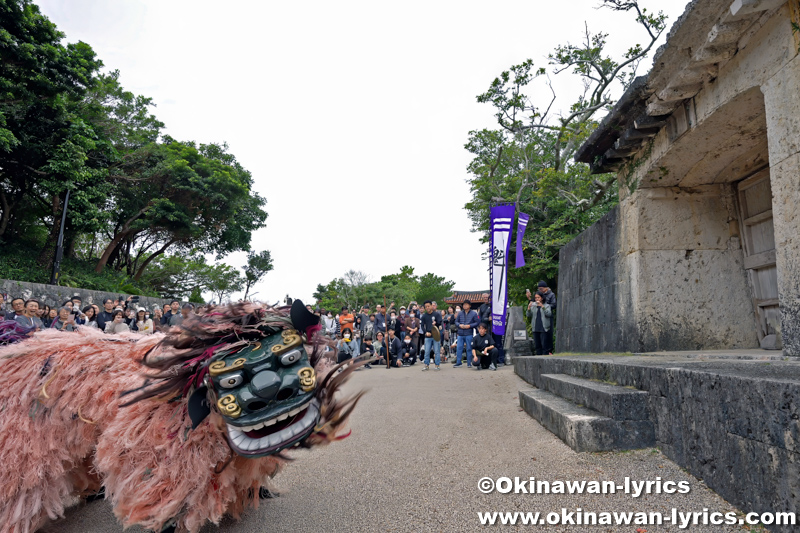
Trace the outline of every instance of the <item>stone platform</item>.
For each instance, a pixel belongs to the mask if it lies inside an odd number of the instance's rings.
[[[655,443],[664,454],[702,480],[724,498],[747,512],[785,511],[800,512],[800,361],[787,359],[779,353],[755,350],[672,352],[662,354],[519,356],[514,359],[515,373],[539,390],[520,392],[522,407],[577,450],[591,450],[598,442],[608,449],[635,447],[636,438],[623,439],[619,434],[627,424],[644,416],[653,426]],[[644,403],[630,402],[616,392],[621,388],[644,396]],[[607,419],[601,423],[596,417]]]

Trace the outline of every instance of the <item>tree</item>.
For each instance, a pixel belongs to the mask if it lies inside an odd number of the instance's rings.
[[[366,303],[366,290],[367,286],[370,281],[370,276],[363,272],[350,269],[346,272],[341,279],[338,285],[344,305],[346,305],[351,309],[356,309]]]
[[[7,241],[23,233],[26,227],[20,223],[33,211],[41,219],[60,212],[60,197],[70,182],[85,184],[98,176],[86,168],[86,151],[95,148],[91,129],[75,112],[75,107],[94,84],[94,74],[103,66],[91,47],[84,43],[61,45],[63,35],[29,0],[2,0],[0,6],[0,129],[0,237]],[[57,231],[59,221],[50,220]]]
[[[340,286],[341,280],[337,278],[326,284],[318,284],[316,289],[312,296],[316,299],[317,305],[320,309],[329,310],[331,311],[340,309],[343,304],[343,301],[340,297]]]
[[[117,179],[118,192],[115,198],[115,216],[108,243],[95,268],[98,273],[113,259],[121,256],[129,258],[139,239],[148,238],[158,247],[138,266],[134,278],[139,279],[150,261],[174,246],[195,249],[204,253],[215,253],[219,257],[234,251],[248,250],[252,232],[264,226],[267,213],[262,209],[266,201],[252,190],[252,176],[227,151],[227,147],[213,144],[196,146],[192,143],[182,143],[167,137],[163,145],[150,145],[122,167]]]
[[[313,295],[317,300],[319,306],[327,310],[337,310],[346,305],[352,309],[357,309],[364,304],[372,306],[383,303],[385,297],[387,304],[394,301],[398,306],[408,304],[411,300],[442,299],[450,294],[454,283],[432,273],[425,274],[421,278],[415,275],[413,267],[406,265],[401,267],[400,272],[382,276],[379,281],[370,282],[368,274],[350,269],[343,277],[335,279],[326,284],[318,284]]]
[[[241,291],[244,285],[245,281],[236,269],[226,264],[222,264],[211,267],[208,272],[208,281],[205,288],[214,295],[217,304],[221,304],[225,302],[233,292]]]
[[[416,293],[415,300],[420,303],[428,300],[440,302],[445,298],[451,295],[455,283],[451,281],[447,281],[444,277],[437,276],[432,273],[427,273],[419,278],[419,286]]]
[[[261,281],[267,273],[273,269],[273,265],[270,253],[267,249],[258,253],[252,252],[248,253],[246,266],[244,267],[245,287],[244,300],[248,299],[250,289],[257,283]]]
[[[597,124],[596,114],[614,104],[612,92],[628,87],[634,79],[638,65],[651,50],[665,28],[665,16],[661,13],[651,14],[635,0],[602,0],[601,6],[624,12],[635,12],[637,21],[645,33],[646,45],[632,44],[620,59],[615,59],[606,53],[606,33],[592,33],[586,27],[583,43],[558,46],[548,58],[553,71],[534,67],[533,61],[528,60],[503,72],[477,100],[493,106],[499,128],[471,131],[465,148],[475,156],[468,167],[472,199],[466,205],[474,230],[482,233],[484,243],[489,241],[489,207],[501,203],[510,203],[531,216],[523,242],[527,267],[509,270],[509,288],[512,299],[521,298],[524,288],[541,279],[556,280],[558,249],[609,210],[617,202],[615,177],[612,173],[593,178],[586,165],[572,163],[572,157]],[[568,70],[582,79],[583,91],[561,114],[555,114],[554,107],[558,98],[550,82],[550,75],[557,75]],[[551,99],[537,104],[526,93],[528,87],[537,80],[544,80],[551,93]],[[508,260],[513,264],[516,252],[513,247]]]
[[[78,279],[104,287],[122,287],[174,297],[198,294],[210,284],[218,284],[219,267],[207,264],[203,254],[214,254],[218,260],[233,251],[249,251],[252,232],[265,225],[265,200],[253,191],[253,179],[223,144],[197,145],[160,136],[164,125],[152,114],[153,100],[127,91],[119,83],[120,72],[100,73],[103,64],[87,43],[61,44],[65,36],[28,0],[0,0],[0,241],[7,256],[18,250],[39,250],[36,269],[26,268],[16,272],[42,272],[52,262],[57,236],[64,230],[65,260],[87,271],[86,261],[94,262],[95,272]],[[63,229],[61,224],[67,190],[70,196]],[[63,279],[76,280],[75,271]],[[263,260],[256,269],[266,270]]]

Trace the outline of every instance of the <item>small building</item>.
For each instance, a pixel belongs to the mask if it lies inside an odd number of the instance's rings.
[[[576,352],[690,350],[749,348],[782,349],[787,356],[800,356],[800,56],[800,0],[693,0],[670,31],[666,44],[657,51],[651,72],[636,80],[576,154],[576,160],[590,164],[593,173],[617,172],[619,205],[560,251],[557,347],[559,351]]]
[[[444,299],[445,304],[449,306],[454,306],[463,304],[464,301],[469,300],[473,308],[476,308],[484,303],[488,303],[490,298],[489,290],[485,290],[481,291],[454,291],[452,295]]]

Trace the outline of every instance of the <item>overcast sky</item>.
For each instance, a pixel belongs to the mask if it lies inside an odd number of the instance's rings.
[[[362,270],[376,280],[408,263],[420,275],[430,271],[454,281],[458,290],[488,289],[488,264],[480,258],[484,250],[462,206],[470,199],[466,168],[471,156],[463,149],[469,130],[495,126],[491,107],[474,100],[500,72],[531,57],[537,66],[547,66],[546,55],[559,43],[579,41],[586,22],[591,30],[608,32],[611,48],[619,50],[646,38],[630,15],[596,8],[600,0],[542,1],[321,1],[87,0],[38,0],[41,9],[66,35],[66,42],[84,41],[92,46],[108,70],[119,69],[124,88],[155,99],[155,113],[166,125],[166,133],[180,140],[229,143],[230,150],[253,175],[256,190],[269,201],[267,227],[253,235],[254,250],[270,249],[276,268],[255,288],[256,298],[273,302],[287,295],[309,301],[317,283],[325,283],[351,269]],[[641,1],[645,7],[666,10],[669,26],[682,13],[685,2]],[[559,102],[563,110],[572,102],[576,87],[565,72],[553,80],[566,95]],[[244,264],[245,253],[231,255],[224,261],[237,267]],[[651,67],[648,59],[639,71],[643,73]]]

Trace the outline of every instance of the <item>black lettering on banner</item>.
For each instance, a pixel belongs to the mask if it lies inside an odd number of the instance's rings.
[[[505,267],[505,252],[497,247],[494,247],[493,254],[493,265],[498,266]]]

